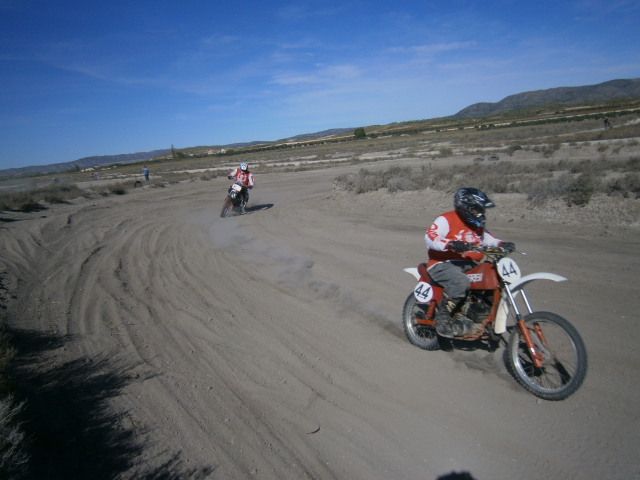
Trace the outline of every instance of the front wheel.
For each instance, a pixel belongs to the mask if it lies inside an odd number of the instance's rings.
[[[509,372],[525,389],[542,399],[554,401],[565,399],[576,391],[582,384],[587,372],[587,355],[585,346],[578,332],[567,320],[560,316],[549,312],[535,312],[528,315],[523,319],[529,334],[538,351],[543,354],[542,365],[539,369],[534,365],[523,336],[517,325],[509,339],[506,352],[506,365]]]
[[[404,331],[411,344],[425,350],[438,350],[440,347],[439,340],[434,326],[417,324],[415,319],[425,319],[428,307],[428,304],[422,304],[418,303],[413,293],[411,293],[405,302],[403,310],[403,323]]]
[[[232,202],[230,198],[228,196],[225,200],[224,204],[223,202],[223,207],[220,215],[222,219],[223,218],[226,217],[232,205]]]

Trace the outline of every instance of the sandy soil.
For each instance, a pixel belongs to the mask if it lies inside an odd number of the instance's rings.
[[[450,197],[428,192],[389,195],[382,191],[355,198],[333,189],[334,176],[360,167],[337,166],[326,170],[258,176],[248,215],[221,219],[219,213],[228,183],[226,179],[138,189],[123,196],[76,201],[33,214],[2,214],[0,250],[5,313],[21,350],[16,371],[21,377],[20,396],[28,401],[24,424],[33,441],[32,478],[369,479],[436,479],[467,471],[473,479],[627,479],[640,477],[640,356],[632,336],[638,332],[638,270],[640,266],[638,228],[587,225],[533,216],[518,197],[497,195],[489,223],[494,236],[514,241],[528,255],[515,257],[524,272],[550,271],[571,279],[563,283],[541,282],[530,289],[534,307],[566,316],[582,334],[589,353],[589,371],[583,387],[565,402],[544,402],[526,392],[506,373],[500,349],[495,353],[479,347],[427,353],[408,344],[399,321],[403,303],[415,283],[403,270],[425,260],[424,231],[436,216],[450,207]]]

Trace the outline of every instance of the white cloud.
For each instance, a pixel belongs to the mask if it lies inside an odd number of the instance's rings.
[[[456,42],[436,44],[405,47],[396,47],[388,48],[386,51],[393,53],[416,53],[424,55],[431,55],[447,51],[468,49],[476,45],[476,41],[467,41],[465,42]]]

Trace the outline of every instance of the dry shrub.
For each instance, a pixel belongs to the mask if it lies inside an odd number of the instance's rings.
[[[199,178],[202,181],[209,181],[218,177],[218,173],[215,171],[206,171],[201,174]]]
[[[449,157],[453,156],[454,153],[452,148],[448,147],[441,147],[439,150],[441,158],[442,157]]]
[[[640,175],[635,172],[628,172],[621,178],[614,179],[605,184],[603,190],[608,195],[619,195],[625,198],[629,198],[632,193],[635,198],[640,198]]]
[[[413,183],[409,177],[403,176],[394,176],[387,181],[387,186],[389,193],[394,193],[398,191],[413,190]]]
[[[365,168],[361,169],[357,175],[351,174],[343,174],[337,177],[334,182],[337,187],[359,194],[377,190],[381,188],[389,187],[389,181],[393,178],[392,185],[393,191],[412,189],[410,186],[412,183],[410,178],[412,172],[410,167],[391,166],[387,171],[371,171]]]
[[[127,191],[126,187],[125,186],[122,182],[118,182],[118,183],[111,184],[106,187],[107,191],[111,194],[118,195],[124,195]]]
[[[15,479],[21,478],[28,458],[24,451],[24,434],[16,418],[23,408],[24,403],[16,403],[10,391],[10,384],[7,374],[11,361],[16,354],[16,350],[11,344],[9,335],[0,326],[0,478]]]
[[[73,184],[68,185],[53,185],[41,188],[37,188],[27,191],[1,195],[0,198],[0,211],[9,209],[26,212],[39,210],[43,208],[39,201],[44,201],[50,203],[64,203],[72,199],[85,195],[85,191]]]
[[[588,204],[598,185],[598,181],[593,174],[589,172],[581,173],[578,177],[572,179],[568,186],[568,191],[565,197],[568,205],[570,206],[574,205],[583,206]]]
[[[22,410],[24,403],[16,403],[11,395],[0,399],[0,478],[7,479],[17,479],[23,476],[28,457],[24,451],[24,434],[16,418]]]
[[[2,195],[0,198],[0,207],[4,210],[11,210],[27,212],[36,211],[43,208],[30,192],[17,192],[15,193]]]
[[[570,162],[566,160],[541,162],[535,165],[521,165],[508,161],[485,164],[476,163],[446,167],[434,167],[429,164],[414,172],[408,167],[394,166],[385,171],[372,171],[362,168],[358,174],[344,174],[335,179],[335,186],[358,194],[386,187],[390,193],[405,190],[421,190],[429,188],[446,192],[453,192],[462,186],[475,187],[489,193],[525,193],[533,206],[540,206],[551,200],[564,199],[568,205],[586,206],[594,194],[601,193],[640,197],[640,157],[632,157],[627,162],[613,161],[605,158],[595,161]],[[617,179],[608,181],[603,180],[607,172],[616,171],[624,174]]]

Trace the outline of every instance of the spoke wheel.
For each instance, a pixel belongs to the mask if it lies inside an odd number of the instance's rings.
[[[535,345],[543,354],[542,366],[538,369],[534,364],[522,334],[517,326],[511,335],[505,352],[506,358],[506,365],[509,372],[524,388],[538,397],[547,400],[563,400],[575,392],[582,384],[587,372],[587,355],[585,346],[577,330],[565,319],[555,314],[547,312],[534,312],[524,318],[525,325]],[[542,331],[542,338],[537,332]]]
[[[405,333],[408,339],[413,345],[425,350],[438,350],[440,347],[439,340],[434,326],[416,324],[416,318],[425,319],[428,306],[428,304],[422,304],[418,303],[413,293],[411,293],[405,302],[403,310],[403,325]]]
[[[220,216],[223,218],[227,216],[231,207],[231,200],[228,196],[225,200]]]

